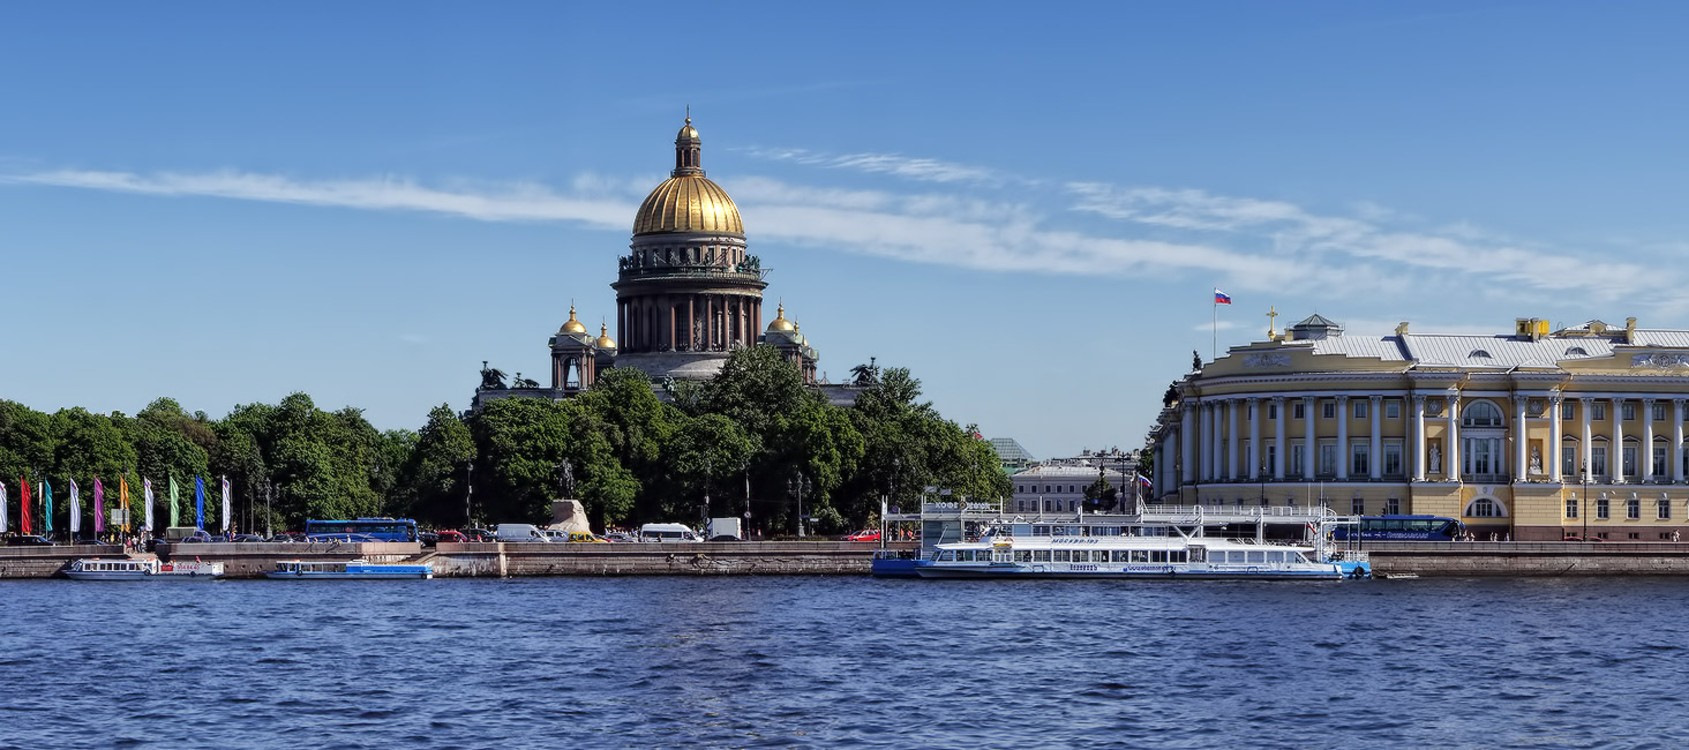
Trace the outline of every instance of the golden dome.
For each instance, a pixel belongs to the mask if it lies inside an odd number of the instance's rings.
[[[616,342],[607,335],[607,324],[601,324],[601,334],[596,342],[596,346],[600,349],[612,349],[616,348]]]
[[[766,330],[770,332],[796,331],[796,324],[784,317],[783,303],[777,307],[777,316],[768,326]]]
[[[586,333],[587,331],[583,323],[577,320],[575,306],[571,304],[569,319],[560,328],[559,333],[567,334]]]
[[[633,230],[634,235],[669,232],[693,232],[743,234],[742,221],[736,205],[720,186],[705,177],[700,164],[701,141],[688,116],[675,141],[676,165],[669,178],[655,188],[643,202],[636,215]]]

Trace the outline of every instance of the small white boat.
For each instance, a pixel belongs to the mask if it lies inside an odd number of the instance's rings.
[[[65,572],[68,577],[78,580],[121,581],[148,580],[213,580],[224,575],[223,562],[174,562],[164,563],[154,559],[133,559],[123,558],[103,559],[75,559]]]
[[[348,561],[328,561],[284,560],[278,561],[276,569],[266,574],[266,578],[286,580],[360,580],[383,579],[431,579],[433,573],[430,565],[426,563],[373,563],[361,558]]]

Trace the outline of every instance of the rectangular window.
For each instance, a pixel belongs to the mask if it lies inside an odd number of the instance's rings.
[[[1382,475],[1388,477],[1399,477],[1403,475],[1403,445],[1399,442],[1387,442],[1383,444],[1383,456]]]
[[[1323,419],[1336,419],[1336,404],[1335,400],[1325,400],[1321,402],[1321,415]]]
[[[1369,400],[1355,400],[1353,403],[1353,419],[1364,419],[1368,417]]]
[[[1293,419],[1305,419],[1305,401],[1296,401],[1293,406]]]
[[[1621,419],[1628,421],[1634,421],[1636,417],[1635,403],[1630,401],[1623,401],[1621,404]]]
[[[1319,451],[1317,473],[1322,476],[1335,476],[1337,456],[1337,447],[1334,442],[1326,441],[1318,445]]]
[[[1651,408],[1652,420],[1657,421],[1662,421],[1666,420],[1666,406],[1662,403],[1654,403]]]
[[[1652,464],[1651,468],[1653,477],[1663,477],[1666,473],[1668,467],[1667,452],[1666,445],[1657,443],[1653,448],[1652,453]]]
[[[1593,403],[1591,406],[1591,419],[1594,421],[1600,421],[1605,419],[1606,405],[1603,403]]]
[[[1278,406],[1276,402],[1268,404],[1268,418],[1276,420],[1278,417]]]
[[[1399,515],[1401,511],[1399,498],[1390,498],[1385,501],[1385,506],[1384,515]]]
[[[1266,454],[1264,458],[1264,473],[1271,475],[1276,470],[1277,462],[1277,456],[1276,454],[1277,448],[1276,444],[1268,443],[1264,446]]]
[[[1384,403],[1385,419],[1399,419],[1401,410],[1401,401],[1397,399],[1386,399]]]
[[[1610,516],[1610,510],[1609,499],[1604,496],[1597,499],[1596,504],[1596,518],[1602,520],[1607,520]]]
[[[1304,473],[1306,465],[1306,448],[1304,443],[1300,442],[1292,443],[1291,468],[1291,472],[1299,476]]]
[[[1573,477],[1577,475],[1577,448],[1575,444],[1569,443],[1563,443],[1561,454],[1561,471],[1563,476],[1567,478]]]
[[[1637,475],[1637,469],[1636,465],[1638,457],[1637,452],[1637,446],[1633,445],[1625,445],[1622,451],[1622,471],[1624,476],[1628,477]]]
[[[1669,499],[1661,498],[1657,502],[1657,518],[1662,520],[1671,519],[1671,514],[1670,503]]]
[[[1364,515],[1364,500],[1361,498],[1353,498],[1351,501],[1351,515],[1358,516]]]
[[[1579,510],[1578,507],[1580,500],[1576,497],[1565,500],[1565,518],[1570,519],[1577,519]]]
[[[1356,442],[1351,444],[1349,472],[1351,477],[1359,477],[1368,476],[1370,472],[1370,444],[1361,442]]]
[[[1564,400],[1561,405],[1561,420],[1570,420],[1574,419],[1574,402],[1570,400]]]
[[[1626,501],[1627,507],[1627,518],[1633,520],[1638,520],[1640,517],[1640,500],[1634,497]]]
[[[1590,471],[1593,476],[1600,477],[1606,477],[1608,473],[1607,470],[1607,447],[1603,445],[1596,445],[1591,447],[1591,462]]]

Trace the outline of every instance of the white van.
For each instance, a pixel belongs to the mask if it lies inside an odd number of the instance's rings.
[[[545,543],[549,541],[543,529],[533,524],[503,523],[494,527],[494,534],[496,541],[507,543],[517,543],[528,542]]]
[[[640,528],[639,537],[641,542],[699,542],[704,541],[693,529],[683,524],[675,523],[647,523]]]

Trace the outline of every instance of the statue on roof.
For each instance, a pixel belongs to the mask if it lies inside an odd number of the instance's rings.
[[[483,360],[483,367],[481,370],[482,381],[481,388],[487,390],[501,390],[506,388],[504,381],[506,375],[500,370],[488,367],[488,362]]]

